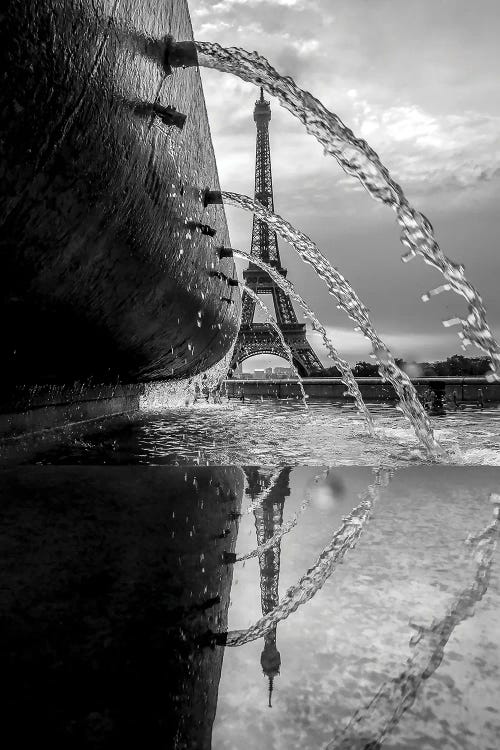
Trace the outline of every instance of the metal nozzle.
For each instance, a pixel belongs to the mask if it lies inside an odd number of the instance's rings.
[[[208,236],[213,237],[216,235],[216,230],[208,225],[202,224],[199,225],[200,232],[204,235]]]
[[[181,130],[183,129],[187,116],[177,111],[175,107],[169,107],[171,106],[164,107],[155,103],[152,108],[153,113],[167,126],[174,126]]]
[[[164,66],[169,74],[172,68],[179,67],[198,67],[198,57],[195,43],[191,41],[175,42],[172,37],[168,38],[165,53]]]
[[[204,190],[203,199],[203,204],[206,208],[208,205],[215,204],[221,205],[223,202],[221,191],[217,190],[211,190],[208,188]]]

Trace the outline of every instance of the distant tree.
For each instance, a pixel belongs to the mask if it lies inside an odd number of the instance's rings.
[[[357,362],[353,370],[354,375],[358,377],[379,377],[378,366],[364,361]]]
[[[462,355],[454,355],[442,361],[411,363],[414,367],[419,369],[421,377],[449,377],[483,376],[490,370],[488,357],[467,358]],[[353,374],[357,377],[379,377],[378,366],[369,362],[359,361],[353,368]],[[338,378],[342,375],[334,365],[323,370],[318,376]],[[395,361],[399,368],[405,369],[407,365],[406,361],[398,357]],[[410,378],[412,376],[409,368]]]
[[[477,358],[472,358],[468,361],[470,362],[471,374],[473,376],[483,376],[487,374],[491,370],[489,358],[485,357],[479,357]]]
[[[339,378],[341,375],[340,371],[334,366],[330,366],[332,367],[324,368],[319,374],[318,372],[318,376],[323,377]]]
[[[472,358],[468,358],[461,355],[454,355],[443,361],[439,361],[431,364],[437,376],[483,376],[489,371],[489,361],[487,357]]]
[[[436,375],[437,374],[435,370],[434,363],[424,362],[420,363],[418,363],[421,369],[422,375],[422,377],[431,377]]]

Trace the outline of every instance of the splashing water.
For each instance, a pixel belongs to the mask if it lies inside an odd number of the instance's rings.
[[[271,316],[267,307],[256,293],[251,289],[242,283],[241,285],[245,293],[246,293],[260,306],[266,317],[266,323],[271,326],[277,335],[286,354],[294,374],[297,379],[301,393],[303,402],[306,409],[308,408],[306,399],[307,399],[303,385],[302,379],[293,361],[293,354],[289,346],[286,341],[282,332],[275,320]]]
[[[394,473],[389,469],[379,467],[375,472],[375,480],[362,495],[361,502],[344,518],[341,526],[335,532],[330,542],[320,555],[317,561],[295,585],[290,587],[279,604],[246,630],[231,631],[216,637],[216,642],[223,642],[228,646],[240,646],[262,637],[279,622],[285,619],[300,606],[308,601],[320,590],[348,549],[354,548],[370,516],[374,505],[380,495],[381,488],[387,486]]]
[[[243,251],[233,249],[233,253],[237,256],[247,259],[267,272],[268,274],[283,291],[296,301],[302,308],[307,318],[311,319],[313,330],[319,332],[330,357],[341,374],[341,379],[347,388],[347,394],[354,398],[357,408],[364,418],[371,436],[376,437],[373,421],[368,409],[364,402],[349,364],[341,358],[328,336],[326,330],[317,318],[311,308],[296,291],[292,283],[280,274],[270,265],[261,259]]]
[[[317,274],[326,284],[331,295],[335,296],[338,301],[338,307],[346,312],[351,319],[356,322],[358,328],[371,342],[374,356],[379,364],[379,371],[383,381],[387,380],[392,384],[400,400],[400,409],[411,424],[419,440],[425,447],[431,457],[445,456],[445,452],[436,440],[429,420],[408,375],[399,368],[388,348],[384,343],[371,323],[367,309],[363,304],[349,283],[337,269],[331,265],[312,240],[280,216],[269,211],[259,203],[246,196],[223,191],[222,195],[225,202],[242,207],[256,215],[275,229],[285,241],[290,243],[304,260],[313,266]]]
[[[457,318],[442,322],[445,326],[461,324],[462,330],[459,334],[463,347],[472,342],[488,354],[491,360],[491,372],[487,378],[491,380],[500,380],[500,347],[494,338],[487,322],[485,309],[480,295],[466,278],[464,266],[453,262],[444,254],[437,243],[432,225],[428,219],[410,205],[400,185],[393,180],[377,154],[363,139],[357,138],[338,116],[326,109],[320,101],[297,86],[291,77],[281,77],[263,56],[237,48],[224,48],[214,43],[196,42],[199,64],[233,74],[244,80],[263,87],[268,93],[277,97],[282,105],[303,123],[308,133],[314,136],[323,146],[326,154],[333,155],[346,173],[357,178],[373,198],[390,206],[396,212],[397,220],[402,230],[401,241],[408,251],[402,258],[406,262],[419,254],[427,263],[440,271],[448,282],[422,297],[425,301],[434,294],[450,290],[463,297],[468,303],[467,319]]]
[[[467,539],[466,543],[476,547],[475,552],[477,566],[472,584],[458,595],[445,616],[428,627],[413,626],[417,632],[409,641],[414,653],[407,663],[406,669],[395,678],[384,683],[370,703],[362,709],[356,712],[344,730],[327,746],[326,750],[362,750],[369,747],[379,747],[388,734],[398,723],[402,716],[413,704],[423,681],[429,678],[440,665],[444,655],[444,649],[456,626],[474,614],[474,605],[479,602],[487,591],[491,572],[491,568],[499,531],[499,516],[500,495],[492,495],[491,499],[496,505],[493,522],[475,536]]]
[[[146,383],[144,393],[140,398],[139,409],[144,410],[156,410],[166,408],[184,406],[192,406],[195,401],[197,391],[205,387],[209,392],[214,393],[219,391],[227,375],[232,358],[235,342],[233,344],[221,360],[207,370],[189,378],[184,378],[156,383]]]

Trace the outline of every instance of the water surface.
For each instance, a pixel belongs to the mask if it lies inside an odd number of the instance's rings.
[[[213,750],[281,750],[325,747],[341,733],[355,712],[368,706],[382,685],[405,673],[412,650],[409,641],[415,633],[409,621],[426,626],[444,618],[461,591],[470,587],[475,575],[475,562],[464,540],[491,520],[490,492],[498,490],[500,475],[498,468],[415,467],[398,470],[388,488],[384,490],[358,543],[313,598],[277,626],[275,636],[280,665],[278,675],[261,663],[264,639],[225,650],[213,738]],[[495,750],[500,737],[500,647],[497,633],[500,596],[497,550],[487,592],[464,620],[458,623],[445,647],[443,660],[416,693],[415,700],[402,715],[383,745],[389,749]],[[294,529],[281,540],[279,554],[270,566],[257,558],[234,564],[228,629],[244,629],[260,617],[262,611],[261,590],[277,579],[280,598],[309,567],[373,477],[369,468],[331,469],[327,478],[314,485],[315,468],[296,467],[290,472],[288,484],[272,500],[286,520],[299,506],[309,487],[312,501]],[[366,709],[363,742],[355,731],[346,747],[365,748],[377,738],[382,713],[383,722],[391,719],[391,704]],[[256,546],[256,517],[242,513],[236,547],[238,555]],[[273,674],[272,709],[269,705],[269,673]],[[261,477],[269,476],[269,470],[260,469]]]
[[[427,461],[408,422],[393,405],[370,404],[379,438],[375,439],[368,435],[364,421],[353,405],[345,403],[310,402],[307,410],[301,401],[230,401],[219,405],[203,402],[189,406],[140,413],[126,425],[112,431],[107,430],[105,424],[93,435],[80,440],[64,442],[51,450],[41,450],[32,460],[46,463],[171,464],[346,465],[374,465],[383,464],[398,466]],[[500,411],[494,405],[482,410],[471,408],[431,419],[437,438],[447,451],[449,463],[500,465]]]

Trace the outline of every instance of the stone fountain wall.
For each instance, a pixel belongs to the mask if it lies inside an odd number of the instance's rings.
[[[161,64],[161,40],[169,34],[178,40],[193,38],[186,0],[40,0],[36,3],[12,0],[3,12],[0,36],[4,74],[0,91],[0,219],[2,250],[0,293],[2,327],[0,379],[5,400],[12,389],[15,402],[20,385],[91,383],[96,384],[137,383],[191,375],[213,365],[227,351],[237,332],[240,306],[239,289],[228,282],[236,276],[232,258],[220,260],[216,247],[230,244],[222,206],[203,206],[203,189],[220,187],[198,69],[178,69],[167,75]],[[172,106],[187,117],[182,131],[154,114]]]

